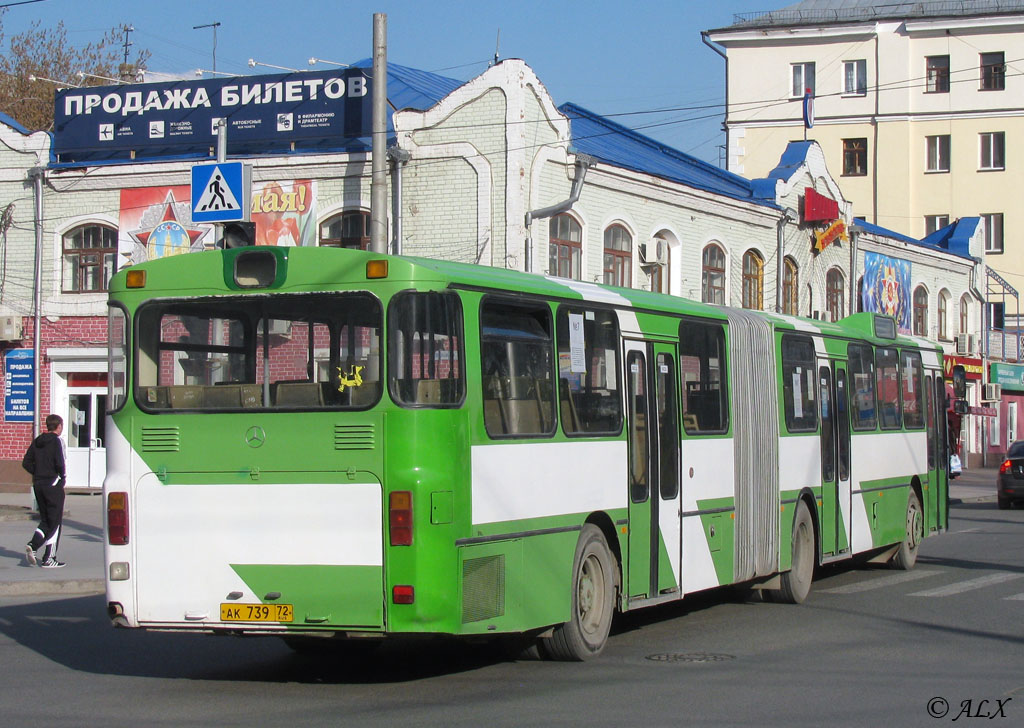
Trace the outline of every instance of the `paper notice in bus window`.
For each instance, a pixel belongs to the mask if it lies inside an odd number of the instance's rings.
[[[617,387],[616,354],[615,349],[605,349],[604,366],[605,364],[605,386],[608,390],[615,391]]]
[[[576,373],[586,371],[585,343],[584,328],[584,318],[582,314],[574,314],[570,313],[568,316],[569,332],[570,354],[570,371]]]
[[[793,386],[793,396],[794,418],[799,419],[803,417],[802,402],[803,403],[801,369],[797,367],[792,374]]]
[[[807,377],[807,390],[808,388],[807,397],[808,401],[815,401],[815,393],[814,378],[815,374],[812,368],[808,368],[806,371]]]

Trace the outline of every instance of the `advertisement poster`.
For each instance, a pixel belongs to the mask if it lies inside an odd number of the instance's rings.
[[[316,246],[318,241],[317,234],[315,195],[315,184],[309,180],[254,182],[252,189],[251,219],[256,225],[256,245],[300,246]]]
[[[33,349],[14,349],[6,352],[4,359],[5,393],[4,400],[4,418],[6,422],[32,422],[34,418],[35,398],[34,372],[35,368],[35,358]]]
[[[910,262],[870,252],[865,252],[862,301],[864,311],[884,314],[894,318],[900,333],[911,334],[911,267]]]
[[[120,267],[179,254],[214,248],[214,228],[212,224],[193,224],[191,220],[191,189],[189,185],[122,189],[120,202],[119,239]]]

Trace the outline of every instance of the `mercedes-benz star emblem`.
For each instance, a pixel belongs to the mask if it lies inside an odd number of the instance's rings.
[[[252,448],[258,448],[264,444],[266,440],[266,434],[262,427],[258,426],[252,426],[245,432],[245,442]]]

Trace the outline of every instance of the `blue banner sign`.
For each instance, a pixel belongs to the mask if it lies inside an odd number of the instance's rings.
[[[4,418],[6,422],[33,422],[35,406],[34,372],[35,366],[34,351],[30,349],[15,349],[6,352],[4,373],[5,379]]]
[[[885,314],[895,319],[900,333],[910,334],[912,309],[911,300],[911,265],[908,261],[865,251],[862,299],[863,311]]]
[[[371,136],[372,98],[369,81],[362,68],[339,71],[305,72],[142,84],[64,89],[55,95],[54,150],[58,163],[134,160],[179,156],[213,156],[216,146],[216,119],[227,119],[228,154],[343,148],[342,140]]]

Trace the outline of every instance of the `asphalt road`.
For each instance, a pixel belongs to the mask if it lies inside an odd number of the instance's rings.
[[[989,501],[954,504],[950,532],[924,542],[917,569],[905,573],[867,566],[824,569],[818,576],[807,603],[800,606],[761,603],[731,592],[718,592],[617,619],[607,651],[595,661],[573,664],[509,658],[498,646],[432,641],[388,644],[371,657],[345,654],[297,655],[276,639],[246,639],[113,630],[105,617],[102,595],[0,597],[0,726],[140,725],[167,726],[509,725],[848,725],[937,726],[965,716],[994,717],[993,725],[1020,725],[1024,718],[1024,548],[1024,510],[1000,511]]]

